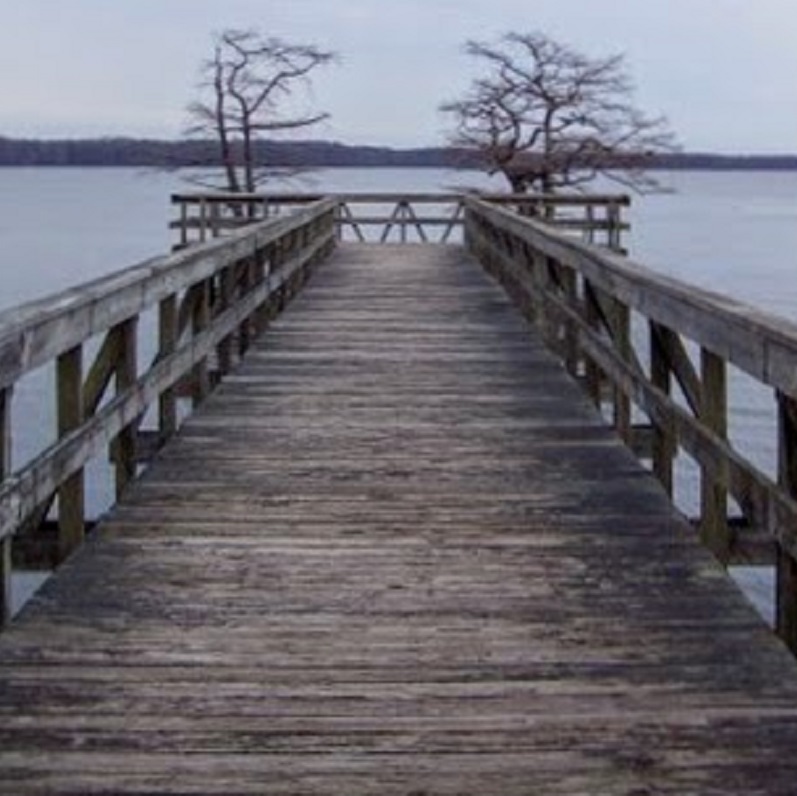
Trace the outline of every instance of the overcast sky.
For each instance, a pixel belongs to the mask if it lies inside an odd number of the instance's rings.
[[[405,146],[441,144],[447,124],[436,109],[440,102],[457,96],[467,84],[471,71],[461,45],[469,38],[492,39],[507,31],[543,31],[595,57],[623,52],[637,87],[637,104],[651,114],[666,114],[686,149],[731,152],[797,152],[797,0],[384,0],[0,0],[0,135],[55,137],[118,135],[177,137],[185,126],[185,107],[195,94],[199,64],[210,52],[211,34],[226,27],[250,27],[299,43],[314,43],[340,52],[342,62],[314,80],[317,105],[332,113],[332,120],[313,135],[347,142]]]

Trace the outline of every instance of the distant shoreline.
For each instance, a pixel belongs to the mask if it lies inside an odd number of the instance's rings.
[[[61,139],[17,139],[0,137],[0,167],[133,167],[171,169],[206,167],[215,163],[216,143],[208,140],[167,140],[124,138]],[[262,141],[258,143],[260,160],[276,168],[372,167],[377,168],[442,168],[481,169],[478,153],[443,147],[405,148],[349,145],[327,141]],[[766,155],[754,154],[735,155],[687,152],[658,155],[644,166],[650,170],[731,171],[797,171],[797,154]]]

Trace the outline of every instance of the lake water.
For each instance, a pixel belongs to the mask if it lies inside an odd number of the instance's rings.
[[[173,213],[168,199],[173,191],[191,189],[173,173],[120,169],[13,169],[0,169],[0,309],[19,304],[168,251],[173,238],[166,225]],[[726,293],[797,321],[797,172],[675,172],[660,175],[673,192],[634,198],[628,217],[633,227],[625,242],[635,260],[698,285]],[[462,187],[505,189],[501,181],[478,173],[431,169],[325,169],[274,190],[343,191],[436,191]],[[740,374],[732,374],[730,417],[731,437],[741,450],[769,473],[775,472],[774,402],[768,392]],[[51,374],[43,372],[23,381],[15,395],[14,461],[20,465],[54,436],[51,408],[42,403]],[[90,469],[88,503],[98,512],[107,501],[111,486],[106,470],[99,462]],[[677,488],[678,503],[690,514],[696,502],[691,466],[687,460],[681,464]],[[752,577],[753,596],[771,613],[771,579]]]

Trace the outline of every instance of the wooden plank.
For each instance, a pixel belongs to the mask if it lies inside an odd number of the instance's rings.
[[[0,787],[19,796],[44,793],[389,794],[614,795],[645,792],[688,793],[790,793],[797,770],[797,667],[676,513],[655,481],[641,469],[497,287],[455,247],[370,247],[342,246],[234,373],[183,426],[67,570],[57,574],[0,644]]]

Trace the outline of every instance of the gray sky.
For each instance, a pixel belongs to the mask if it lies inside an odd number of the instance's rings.
[[[185,123],[184,107],[194,97],[199,64],[210,52],[211,33],[227,27],[250,27],[300,43],[314,43],[339,52],[343,62],[314,81],[317,104],[334,115],[331,121],[312,135],[346,142],[410,146],[442,143],[446,122],[436,110],[440,102],[461,94],[473,71],[461,48],[467,38],[491,39],[506,31],[541,30],[595,57],[622,52],[637,86],[637,104],[651,114],[666,114],[686,149],[728,152],[797,152],[797,2],[793,0],[401,0],[395,3],[384,0],[0,0],[0,135],[66,137],[124,134],[163,137],[178,137]]]

